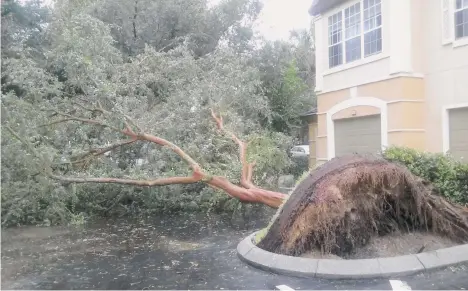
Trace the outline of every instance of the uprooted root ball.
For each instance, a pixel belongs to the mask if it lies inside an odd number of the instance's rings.
[[[459,242],[468,241],[468,210],[460,206],[453,205],[437,194],[429,184],[412,174],[404,167],[374,156],[352,155],[334,159],[320,167],[298,185],[281,209],[280,213],[271,226],[268,232],[258,245],[267,251],[290,255],[299,255],[316,247],[324,253],[332,253],[340,255],[352,252],[355,248],[365,245],[372,236],[386,234],[398,229],[403,231],[426,230],[447,236]]]

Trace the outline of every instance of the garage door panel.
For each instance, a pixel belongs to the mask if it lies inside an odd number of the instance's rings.
[[[339,156],[352,153],[363,153],[372,152],[372,153],[380,151],[381,147],[381,130],[380,115],[374,115],[370,116],[336,120],[334,121],[335,133],[335,156]]]
[[[448,111],[449,117],[449,137],[450,153],[456,158],[464,158],[464,160],[468,160],[468,108],[458,108],[456,109],[452,109]]]

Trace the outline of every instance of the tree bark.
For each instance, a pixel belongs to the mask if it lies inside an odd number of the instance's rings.
[[[51,168],[44,170],[46,175],[53,179],[69,183],[113,183],[140,186],[157,186],[175,184],[188,184],[202,182],[214,188],[223,190],[230,196],[238,199],[243,202],[254,203],[261,203],[277,209],[288,196],[282,193],[271,191],[259,188],[252,183],[252,179],[254,163],[248,163],[246,155],[247,151],[247,143],[241,140],[233,133],[225,129],[223,125],[223,119],[215,114],[213,110],[211,112],[219,130],[223,133],[231,137],[239,146],[239,157],[242,164],[242,169],[240,186],[232,183],[224,177],[218,176],[212,176],[206,173],[194,159],[179,147],[166,139],[145,133],[133,121],[129,116],[123,115],[124,119],[125,129],[121,129],[99,120],[86,118],[52,110],[55,116],[59,116],[63,118],[45,125],[74,121],[97,126],[106,127],[127,136],[129,139],[117,142],[106,147],[91,150],[81,156],[84,157],[89,156],[93,157],[101,155],[115,148],[133,143],[137,141],[145,141],[169,148],[186,162],[192,169],[192,176],[182,177],[170,177],[142,180],[108,177],[73,177],[54,175]],[[26,139],[21,137],[9,127],[7,125],[7,130],[11,132],[13,136],[28,146],[31,152],[41,159],[41,157]],[[98,103],[98,107],[89,108],[91,107],[80,106],[83,110],[109,114]],[[137,132],[133,129],[136,128]]]

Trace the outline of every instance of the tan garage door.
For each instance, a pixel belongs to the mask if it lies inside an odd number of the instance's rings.
[[[448,111],[449,119],[449,140],[450,152],[454,157],[459,158],[464,158],[464,160],[468,160],[468,108],[459,108],[455,109],[452,109]]]
[[[335,156],[339,156],[352,153],[376,153],[381,151],[381,120],[380,115],[373,115],[369,116],[334,120],[335,136]]]

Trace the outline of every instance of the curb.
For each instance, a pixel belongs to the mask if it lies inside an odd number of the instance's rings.
[[[241,260],[257,268],[278,274],[299,277],[311,278],[311,277],[335,279],[382,278],[390,278],[394,276],[398,276],[409,275],[456,265],[468,262],[468,244],[461,245],[418,254],[382,258],[349,260],[315,259],[296,257],[272,253],[264,250],[256,246],[253,241],[256,231],[238,243],[237,252]]]

